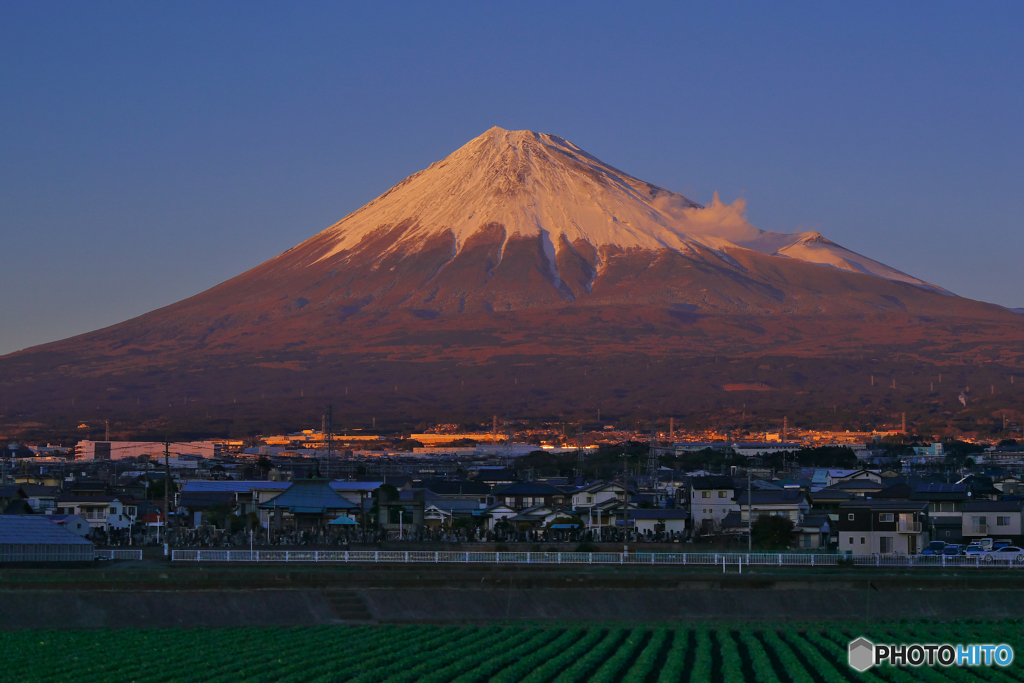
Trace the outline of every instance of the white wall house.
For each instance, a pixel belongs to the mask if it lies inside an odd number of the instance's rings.
[[[597,482],[578,490],[572,497],[572,507],[578,510],[595,506],[610,500],[618,500],[623,501],[628,500],[629,493],[621,484],[606,482]]]
[[[72,515],[78,515],[87,521],[91,529],[101,529],[105,531],[129,528],[137,516],[137,507],[130,501],[124,502],[118,496],[81,496],[65,495],[57,498],[53,514]]]
[[[734,481],[732,477],[717,476],[691,478],[690,491],[690,514],[692,526],[694,533],[709,533],[720,529],[725,517],[731,512],[740,510],[734,498]]]

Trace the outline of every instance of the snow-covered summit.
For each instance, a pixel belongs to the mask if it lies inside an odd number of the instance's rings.
[[[606,164],[561,137],[529,131],[509,131],[495,126],[442,160],[413,175],[317,236],[333,244],[320,261],[355,247],[372,234],[404,224],[408,226],[385,252],[414,252],[436,234],[449,232],[453,235],[456,254],[473,234],[497,223],[504,227],[506,238],[540,236],[550,263],[554,269],[556,250],[582,241],[590,244],[599,255],[611,248],[625,250],[673,250],[684,254],[710,250],[729,260],[730,250],[744,249],[919,285],[937,292],[943,290],[836,245],[815,232],[784,234],[760,230],[747,221],[743,199],[728,205],[716,198],[706,207],[680,195],[636,178]]]

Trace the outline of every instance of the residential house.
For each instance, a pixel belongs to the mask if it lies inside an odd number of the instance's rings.
[[[37,473],[27,472],[19,472],[15,474],[13,478],[15,483],[23,485],[29,484],[31,485],[61,487],[64,483],[62,476],[57,472],[48,472],[42,471]]]
[[[690,516],[694,533],[708,534],[720,531],[725,518],[730,512],[738,511],[734,495],[735,489],[734,478],[726,476],[704,476],[692,478],[690,482]]]
[[[854,554],[899,554],[916,555],[929,541],[928,505],[927,501],[864,499],[853,499],[839,505],[838,535],[840,552]]]
[[[197,528],[206,523],[210,509],[216,507],[229,509],[233,514],[237,506],[235,493],[231,491],[184,491],[179,494],[177,506],[179,519],[191,519],[192,526]]]
[[[516,515],[517,511],[512,507],[501,501],[493,504],[484,509],[483,513],[487,518],[487,529],[493,532],[496,525]]]
[[[82,478],[65,485],[64,490],[65,494],[80,496],[93,496],[112,495],[113,493],[110,487],[104,482],[97,479]]]
[[[585,522],[588,529],[594,529],[599,530],[604,527],[632,526],[633,514],[640,509],[634,502],[615,498],[609,498],[600,503],[595,504],[590,507],[576,509],[575,514]]]
[[[675,533],[681,535],[685,534],[689,517],[689,511],[681,509],[638,509],[630,511],[630,517],[634,523],[634,527],[638,533],[649,535],[656,535],[660,533]]]
[[[838,530],[839,506],[843,503],[853,499],[853,494],[841,488],[832,486],[809,493],[809,501],[811,505],[811,514],[825,516],[828,520],[830,531],[830,536],[826,543],[830,547],[838,547]]]
[[[492,487],[512,484],[517,482],[518,478],[513,471],[505,468],[490,468],[482,467],[470,471],[468,477],[474,481],[485,483]]]
[[[25,514],[24,508],[28,505],[28,496],[21,485],[0,485],[0,514]]]
[[[434,529],[445,528],[458,519],[472,519],[475,523],[485,516],[486,508],[474,498],[446,498],[438,496],[432,496],[429,491],[425,491],[424,526]],[[406,498],[406,492],[402,491],[401,499],[405,502]],[[409,502],[412,502],[412,491],[408,491]],[[509,512],[514,515],[514,510]]]
[[[46,514],[53,511],[56,506],[56,499],[61,493],[61,489],[57,486],[50,486],[30,484],[23,484],[21,487],[28,497],[27,502],[34,512],[42,514]]]
[[[1024,495],[1024,480],[1016,476],[1005,476],[999,482],[994,482],[994,486],[999,489],[1004,496],[1013,495]]]
[[[461,497],[457,495],[439,495],[431,489],[414,489],[410,487],[399,490],[399,500],[402,505],[407,507],[411,510],[415,507],[417,499],[421,497],[424,505],[424,512],[423,521],[425,526],[436,529],[444,527],[459,519],[469,519],[473,521],[474,526],[483,518],[489,497],[485,496],[466,495]],[[411,522],[411,515],[407,515],[406,520]]]
[[[101,530],[105,532],[112,530],[129,528],[137,515],[137,506],[134,500],[108,495],[84,496],[66,493],[57,497],[55,501],[54,514],[78,515],[87,520],[92,530]]]
[[[875,483],[882,483],[881,475],[876,472],[864,469],[820,468],[815,468],[811,479],[812,487],[824,487],[833,486],[841,482],[860,480],[871,481]]]
[[[491,486],[485,482],[470,480],[435,480],[426,483],[425,489],[440,497],[451,498],[472,498],[483,504],[487,505],[491,490]]]
[[[565,505],[569,495],[556,487],[547,484],[527,482],[519,482],[496,488],[493,495],[496,502],[500,501],[517,511],[523,510],[538,505],[542,505],[550,507]]]
[[[833,528],[834,524],[826,514],[806,514],[800,522],[794,529],[794,533],[797,547],[808,550],[835,548]]]
[[[990,477],[982,475],[976,475],[972,474],[962,479],[958,483],[965,484],[972,501],[985,500],[999,500],[1003,493],[995,487]]]
[[[556,519],[566,517],[571,517],[572,513],[555,507],[542,504],[519,510],[517,514],[506,519],[514,529],[522,531],[543,529]]]
[[[810,515],[811,507],[807,492],[797,489],[776,489],[752,490],[748,501],[747,491],[740,489],[737,496],[737,504],[740,509],[729,514],[723,524],[723,529],[728,533],[743,535],[748,533],[748,523],[751,518],[755,523],[761,515],[770,515],[783,516],[793,523],[792,545],[807,549],[819,549],[828,547],[832,527],[826,514]]]
[[[930,526],[930,540],[959,544],[963,543],[962,531],[964,506],[970,501],[966,484],[936,483],[918,483],[910,496],[910,500],[927,502]]]
[[[1022,508],[1024,508],[1024,500],[972,500],[963,505],[962,520],[962,534],[964,543],[989,537],[997,541],[1006,541],[1013,545],[1021,545],[1024,541],[1022,533]]]
[[[89,534],[91,528],[89,522],[79,515],[50,514],[45,516],[46,519],[55,524],[84,538]]]
[[[848,493],[854,498],[867,498],[876,496],[891,485],[891,482],[885,482],[881,483],[868,479],[851,479],[838,482],[829,488],[839,489]]]
[[[747,490],[740,489],[736,498],[736,505],[738,506],[739,520],[745,524],[748,518],[748,511],[751,512],[754,520],[763,514],[784,516],[791,520],[794,525],[798,525],[811,508],[806,493],[800,490],[787,489],[771,490],[751,490],[749,500]]]
[[[577,510],[588,508],[604,503],[610,500],[625,501],[630,499],[634,492],[630,489],[618,483],[612,482],[598,481],[573,492],[571,499],[572,507]]]

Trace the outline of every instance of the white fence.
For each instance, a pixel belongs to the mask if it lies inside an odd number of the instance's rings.
[[[525,565],[639,565],[710,566],[741,569],[745,566],[789,566],[822,567],[852,566],[871,567],[963,567],[979,568],[1016,566],[1024,568],[1024,557],[1003,559],[988,556],[968,557],[886,555],[792,554],[766,553],[638,553],[514,552],[437,551],[348,551],[326,550],[317,551],[269,550],[173,550],[172,561],[215,562],[358,563],[508,564]]]
[[[116,560],[142,560],[142,550],[114,549],[95,549],[95,559]]]

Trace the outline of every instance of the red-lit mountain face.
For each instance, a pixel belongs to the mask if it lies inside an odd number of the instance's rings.
[[[703,206],[609,167],[560,137],[494,128],[298,246],[205,293],[109,328],[0,358],[0,384],[10,399],[7,413],[39,415],[68,410],[73,395],[92,411],[128,412],[165,405],[228,411],[241,404],[256,413],[290,410],[260,396],[333,398],[351,410],[405,418],[423,411],[465,413],[509,409],[543,414],[603,405],[612,410],[687,411],[742,402],[814,401],[841,389],[859,402],[866,364],[892,362],[924,378],[930,365],[996,361],[985,368],[963,365],[965,376],[1016,366],[1024,354],[1024,317],[1000,307],[964,299],[830,242],[818,233],[779,234],[758,230],[744,218],[742,203]],[[809,362],[798,378],[761,369],[794,364],[761,362],[766,356]],[[723,360],[707,377],[687,370],[716,355]]]

